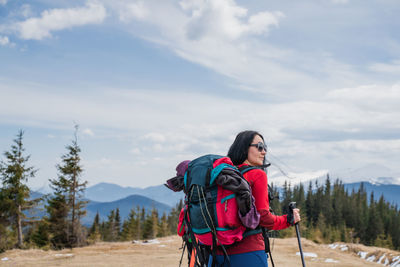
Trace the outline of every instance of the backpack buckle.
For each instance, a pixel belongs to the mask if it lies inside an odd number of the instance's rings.
[[[212,201],[212,196],[211,192],[207,190],[206,193],[206,199],[207,203],[211,203]]]

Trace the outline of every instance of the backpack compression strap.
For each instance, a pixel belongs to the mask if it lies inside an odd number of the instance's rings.
[[[208,210],[212,212],[210,212],[211,218],[213,223],[217,223],[217,221],[215,217],[216,213],[214,206],[212,202],[211,185],[213,183],[211,175],[211,170],[210,168],[207,172],[205,187],[207,203]],[[212,263],[211,265],[212,267],[216,267],[217,263],[216,259],[217,253],[217,247],[218,247],[216,230],[214,225],[212,223],[211,235],[212,233],[212,240],[213,244],[211,250],[212,259]],[[228,262],[228,266],[230,266],[230,260],[224,245],[220,244],[220,246],[219,246],[222,250],[224,254],[225,260],[226,258]]]
[[[194,234],[189,220],[188,211],[189,210],[185,209],[185,222],[188,228],[188,232],[192,241],[192,243],[194,247],[192,250],[192,253],[195,253],[194,250],[198,252],[197,253],[196,255],[200,263],[197,263],[198,266],[205,266],[206,263],[205,262],[204,255],[203,255],[201,250],[200,250],[198,242]],[[196,260],[196,256],[195,258],[195,262]]]

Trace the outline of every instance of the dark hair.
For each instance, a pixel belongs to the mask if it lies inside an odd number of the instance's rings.
[[[235,139],[228,152],[228,156],[232,161],[234,165],[238,165],[241,164],[247,159],[249,147],[253,140],[256,135],[258,135],[264,140],[263,136],[259,133],[255,131],[251,131],[247,130],[249,131],[243,131],[238,134]]]

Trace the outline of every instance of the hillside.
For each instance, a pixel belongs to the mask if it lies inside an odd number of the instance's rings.
[[[154,208],[157,209],[161,217],[163,213],[167,214],[171,211],[171,207],[167,205],[154,200],[144,196],[138,195],[132,195],[115,201],[107,202],[97,202],[93,201],[89,202],[86,208],[87,212],[86,216],[82,218],[82,223],[85,225],[91,225],[97,212],[99,212],[100,217],[100,221],[107,220],[107,215],[114,209],[119,208],[122,221],[127,218],[132,208],[136,209],[137,205],[141,208],[145,208],[147,212]]]
[[[22,266],[26,267],[33,266],[119,266],[174,267],[178,266],[182,251],[181,248],[181,239],[177,236],[172,236],[150,241],[146,242],[119,242],[111,243],[101,242],[91,246],[81,248],[69,249],[58,251],[46,251],[34,249],[26,250],[13,250],[0,254],[0,266]],[[388,263],[393,267],[400,267],[400,252],[392,251],[374,247],[366,247],[361,245],[345,244],[319,245],[308,240],[302,238],[303,250],[306,256],[305,259],[307,267],[314,267],[337,266],[345,267],[370,266],[383,266],[384,260],[380,264],[374,263],[380,259],[371,260],[374,255],[388,255]],[[276,266],[294,267],[301,266],[301,258],[295,253],[298,252],[297,241],[294,237],[285,239],[274,239],[271,241],[273,257]],[[187,266],[187,257],[183,256],[182,266]]]

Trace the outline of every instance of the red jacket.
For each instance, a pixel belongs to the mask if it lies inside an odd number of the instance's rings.
[[[252,169],[244,174],[244,178],[248,181],[251,187],[253,195],[255,199],[255,204],[257,209],[261,216],[260,221],[261,226],[271,230],[279,230],[284,229],[289,227],[290,225],[287,221],[287,215],[279,216],[272,214],[270,210],[268,196],[268,182],[266,173],[260,169]],[[257,234],[248,236],[241,241],[236,243],[227,249],[228,254],[235,254],[251,252],[251,251],[264,250],[265,246],[263,237],[261,233]],[[239,168],[247,164],[243,164],[238,166]]]

